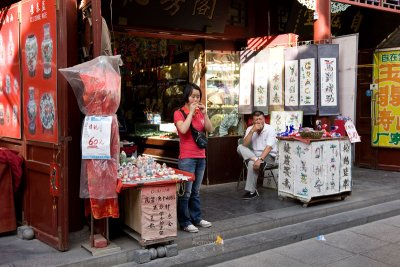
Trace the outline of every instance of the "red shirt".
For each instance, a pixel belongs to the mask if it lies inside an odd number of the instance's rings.
[[[205,150],[198,147],[194,141],[192,135],[190,127],[187,132],[183,135],[178,129],[178,133],[180,140],[180,152],[179,159],[188,158],[205,158]],[[196,130],[200,131],[204,131],[204,115],[200,111],[196,111],[192,118],[192,125]],[[179,109],[174,112],[174,120],[175,126],[178,121],[184,122],[185,118]],[[190,111],[185,107],[180,108],[185,112],[186,116]]]

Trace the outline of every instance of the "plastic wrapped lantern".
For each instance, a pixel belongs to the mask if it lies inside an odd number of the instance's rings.
[[[112,116],[110,148],[111,159],[82,159],[80,181],[80,198],[90,198],[91,211],[94,218],[98,219],[108,217],[119,218],[118,199],[116,191],[117,177],[119,157],[119,135],[117,118],[116,113],[120,103],[120,91],[121,79],[119,71],[119,66],[121,62],[120,56],[101,56],[92,60],[67,69],[60,69],[60,71],[66,78],[71,85],[77,99],[80,110],[87,116]]]

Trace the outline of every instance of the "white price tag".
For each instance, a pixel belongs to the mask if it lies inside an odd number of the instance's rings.
[[[111,159],[110,150],[111,130],[112,116],[86,116],[84,121],[82,137],[82,159]]]
[[[359,136],[354,124],[353,123],[351,120],[347,120],[345,124],[345,129],[349,138],[351,143],[360,142],[361,142],[360,136]]]

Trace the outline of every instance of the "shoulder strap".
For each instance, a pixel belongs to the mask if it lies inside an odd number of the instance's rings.
[[[185,112],[180,108],[179,110],[183,115],[186,120],[187,116]],[[198,131],[192,126],[192,122],[191,121],[190,127],[191,131]]]
[[[186,120],[187,116],[184,111],[180,108],[179,110],[183,115]]]

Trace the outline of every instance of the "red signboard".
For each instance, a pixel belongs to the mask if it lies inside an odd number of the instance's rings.
[[[56,0],[28,0],[21,3],[21,39],[23,86],[24,92],[23,109],[24,133],[27,140],[55,143],[59,142],[58,141],[57,91],[56,68]]]
[[[19,34],[18,9],[18,5],[13,5],[11,8],[0,12],[0,16],[1,20],[0,25],[0,102],[0,136],[15,138],[21,138],[21,81],[19,59],[19,44],[18,40]]]

